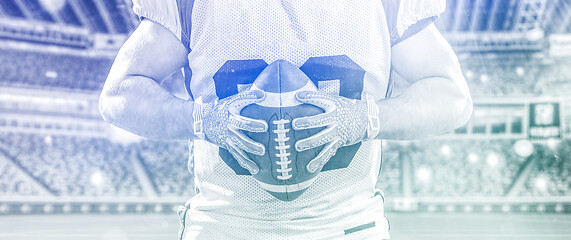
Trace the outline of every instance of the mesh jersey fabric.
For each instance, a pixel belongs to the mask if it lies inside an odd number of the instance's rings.
[[[319,90],[354,97],[366,93],[378,100],[385,98],[389,85],[391,36],[383,3],[377,0],[352,1],[244,0],[227,1],[217,0],[196,0],[192,5],[191,21],[181,19],[172,4],[162,8],[145,7],[143,0],[135,0],[141,2],[133,8],[139,16],[149,18],[164,25],[183,41],[191,51],[188,56],[192,77],[189,87],[194,97],[200,96],[207,102],[247,88],[250,82],[247,77],[268,64],[280,59],[289,61],[317,80]],[[346,158],[333,161],[330,169],[322,171],[308,190],[295,200],[288,202],[278,200],[262,189],[252,177],[229,163],[217,146],[202,140],[194,140],[193,170],[198,194],[188,202],[182,239],[389,239],[388,223],[384,216],[382,196],[376,191],[375,187],[381,164],[381,140],[373,140],[361,143],[355,151],[348,153]],[[419,8],[408,0],[397,4],[399,11],[409,11],[411,20],[434,16],[442,11],[441,6],[421,4],[426,8]],[[395,27],[409,25],[406,17],[392,13],[397,18]],[[181,22],[190,24],[191,31],[186,42]],[[362,226],[369,226],[361,231],[351,231]],[[331,72],[342,72],[342,75],[330,75]],[[157,13],[152,9],[164,9]],[[419,13],[411,10],[412,5]]]

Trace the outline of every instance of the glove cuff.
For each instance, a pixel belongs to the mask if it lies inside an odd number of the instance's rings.
[[[204,104],[201,96],[194,100],[193,117],[193,127],[194,135],[200,139],[204,139],[205,138],[204,131],[203,116]]]
[[[364,140],[368,140],[376,138],[380,131],[380,127],[379,112],[378,106],[373,96],[366,94],[365,95],[367,105],[368,123],[367,131],[367,135]]]

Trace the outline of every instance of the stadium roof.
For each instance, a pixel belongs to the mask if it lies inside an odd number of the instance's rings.
[[[133,30],[139,22],[130,9],[131,5],[131,0],[0,0],[0,17],[12,19],[23,20],[37,21],[61,25],[67,25],[86,28],[96,33],[122,34],[126,34]]]
[[[565,52],[565,55],[571,55],[571,49],[566,48],[571,42],[571,1],[567,0],[447,0],[447,10],[436,24],[457,51],[472,52],[494,51],[535,52],[553,49],[560,49],[552,52]],[[0,36],[8,39],[47,43],[64,46],[88,49],[103,41],[94,41],[92,35],[126,36],[135,29],[139,22],[138,18],[133,14],[131,0],[0,0]],[[34,26],[44,26],[50,29],[60,29],[57,34],[49,33],[50,30],[37,31]],[[121,45],[114,44],[109,48],[117,48]],[[111,38],[106,41],[121,42]],[[87,34],[80,31],[85,30]]]
[[[546,33],[569,33],[571,29],[571,1],[565,0],[447,0],[447,9],[438,24],[439,28],[445,32],[513,32],[524,31],[536,28],[544,29]],[[138,22],[131,9],[132,4],[130,0],[0,0],[0,17],[9,18],[41,21],[51,23],[89,28],[92,32],[103,33],[115,33],[126,34],[135,28]]]
[[[516,32],[526,31],[534,29],[543,29],[547,34],[556,33],[570,33],[571,11],[571,1],[565,0],[447,0],[447,9],[438,24],[440,28],[443,32]]]

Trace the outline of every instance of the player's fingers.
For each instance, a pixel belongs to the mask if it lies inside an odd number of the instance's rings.
[[[306,168],[310,173],[314,173],[315,172],[324,166],[329,160],[332,156],[334,156],[337,150],[341,145],[341,140],[337,139],[325,145],[321,152],[313,159],[309,162]]]
[[[329,96],[326,94],[317,92],[309,91],[301,91],[297,93],[296,94],[296,99],[301,102],[304,103],[313,105],[318,107],[321,108],[327,112],[334,111],[337,107],[331,96]]]
[[[229,147],[228,148],[229,151],[241,166],[247,170],[253,175],[258,173],[259,172],[259,168],[256,163],[248,158],[245,152],[239,149],[235,144],[230,141],[228,143]]]
[[[327,128],[314,135],[304,139],[300,140],[295,143],[295,147],[298,152],[304,151],[310,149],[323,145],[330,142],[336,138],[336,127],[330,127],[332,128]]]
[[[332,121],[333,119],[332,117],[335,113],[335,111],[330,111],[332,112],[328,112],[312,116],[304,117],[297,118],[292,121],[292,126],[294,130],[303,130],[305,129],[322,127],[329,125]]]
[[[262,120],[255,119],[249,118],[239,115],[233,114],[231,112],[230,117],[230,124],[235,127],[239,129],[251,132],[266,132],[268,128],[268,126],[266,122]]]
[[[238,130],[236,129],[230,129],[234,136],[236,140],[237,141],[236,146],[245,151],[254,154],[261,156],[263,156],[265,152],[265,147],[261,144],[253,140]]]
[[[259,90],[254,90],[252,91],[248,91],[240,93],[234,96],[229,100],[228,105],[229,103],[228,110],[230,112],[239,115],[240,111],[245,107],[251,104],[256,103],[262,101],[265,97],[265,93]]]

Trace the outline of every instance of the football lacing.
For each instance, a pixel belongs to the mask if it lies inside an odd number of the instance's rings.
[[[275,154],[280,160],[275,162],[281,167],[275,171],[282,174],[276,177],[281,180],[286,180],[292,177],[290,173],[293,168],[287,168],[291,162],[288,157],[292,154],[286,151],[291,147],[285,143],[290,139],[286,134],[291,130],[285,128],[285,124],[289,123],[291,121],[284,119],[279,119],[281,120],[276,120],[272,122],[278,128],[272,131],[277,134],[277,138],[273,139],[279,144],[275,148],[279,152]]]

